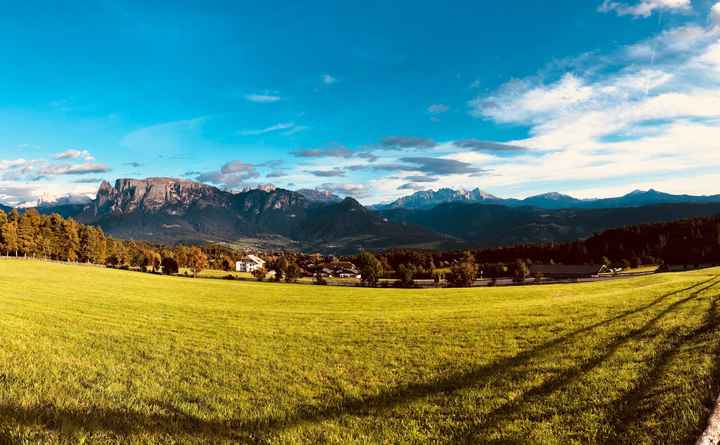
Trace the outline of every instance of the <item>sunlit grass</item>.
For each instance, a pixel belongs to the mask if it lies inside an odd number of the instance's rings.
[[[718,387],[720,269],[656,275],[600,283],[512,288],[443,289],[417,290],[342,288],[170,277],[90,267],[28,261],[0,260],[0,443],[227,443],[250,442],[287,443],[689,443],[702,429]]]

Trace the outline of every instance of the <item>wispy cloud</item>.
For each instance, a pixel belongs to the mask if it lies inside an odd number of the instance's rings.
[[[427,109],[427,112],[434,115],[439,114],[445,113],[449,110],[449,106],[444,104],[432,104],[434,105],[430,105]]]
[[[121,144],[135,151],[145,153],[151,148],[161,156],[176,155],[178,151],[191,150],[197,150],[198,144],[204,142],[200,136],[205,125],[211,120],[212,116],[201,116],[195,118],[165,122],[140,128],[131,132],[121,139]]]
[[[245,95],[245,100],[256,103],[273,103],[282,100],[282,97],[274,94],[265,93],[265,94],[254,93]]]
[[[648,17],[653,13],[658,11],[681,12],[686,12],[691,10],[692,6],[690,0],[643,0],[634,4],[628,4],[624,2],[609,0],[605,0],[598,9],[601,12],[614,12],[621,16],[628,15],[636,17]]]
[[[405,169],[419,171],[431,175],[473,174],[482,172],[483,170],[469,163],[450,159],[426,157],[406,157],[399,160],[403,162],[411,164],[414,166]]]
[[[331,85],[337,83],[338,81],[335,77],[329,74],[324,74],[321,79],[322,79],[322,82],[326,85]]]
[[[46,176],[69,175],[80,175],[89,174],[106,173],[111,171],[111,168],[107,164],[91,163],[83,163],[79,164],[56,164],[48,165],[40,169],[39,173]]]
[[[323,183],[316,188],[319,190],[341,196],[349,196],[359,199],[368,197],[371,193],[370,189],[367,184],[353,183]]]
[[[501,154],[515,154],[529,151],[526,147],[522,147],[517,145],[507,144],[489,141],[485,141],[476,139],[465,139],[452,142],[454,145],[461,149],[469,149],[474,151]]]
[[[716,26],[720,27],[720,1],[712,6],[710,14],[710,19],[712,23]]]
[[[95,159],[88,150],[78,149],[69,149],[64,151],[53,156],[54,159],[58,160],[77,159],[81,159],[87,161],[92,161]]]
[[[383,139],[380,145],[385,149],[393,149],[397,150],[412,149],[424,149],[436,147],[437,143],[433,139],[410,136],[391,136]]]
[[[334,146],[329,148],[313,149],[304,149],[293,151],[292,154],[297,157],[306,158],[349,158],[353,156],[354,152],[348,148],[343,146]]]
[[[293,122],[286,122],[284,123],[280,123],[264,128],[260,129],[248,130],[243,130],[239,132],[240,135],[247,136],[252,136],[261,135],[278,132],[286,130],[285,134],[294,130],[301,131],[305,128],[299,127]]]
[[[313,175],[317,177],[342,177],[346,176],[346,170],[340,167],[336,167],[329,170],[317,170],[305,171],[308,173]]]
[[[284,170],[273,170],[266,174],[266,178],[278,178],[290,176],[288,172]]]
[[[600,57],[597,66],[586,65],[584,70],[557,72],[542,72],[535,76],[511,81],[492,93],[479,96],[469,102],[470,112],[473,116],[493,122],[527,127],[530,137],[507,144],[522,147],[541,147],[544,157],[534,162],[523,152],[507,162],[493,162],[494,174],[484,182],[493,186],[519,189],[543,183],[546,187],[576,181],[599,187],[601,183],[631,184],[640,178],[672,176],[691,184],[703,169],[720,168],[720,69],[720,27],[685,26],[668,29],[657,36],[628,46],[621,51]],[[682,9],[684,3],[677,3],[675,7]],[[528,155],[539,149],[528,149]]]

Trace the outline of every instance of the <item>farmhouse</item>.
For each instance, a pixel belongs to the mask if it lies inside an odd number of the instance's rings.
[[[569,265],[553,264],[549,265],[537,264],[530,265],[530,276],[541,276],[549,278],[571,278],[592,278],[597,277],[602,273],[608,271],[605,265]]]
[[[264,267],[266,261],[254,255],[248,255],[248,256],[236,262],[236,272],[253,272],[260,269]]]
[[[335,277],[342,278],[360,278],[360,273],[357,269],[353,267],[348,267],[350,268],[340,268],[336,269],[333,273]]]
[[[330,265],[322,268],[318,270],[318,274],[323,277],[330,278],[334,277],[337,278],[360,278],[360,273],[355,266],[350,263],[345,263],[345,265]]]

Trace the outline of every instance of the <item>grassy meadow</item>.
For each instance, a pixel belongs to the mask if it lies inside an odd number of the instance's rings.
[[[555,444],[585,443],[674,444],[692,443],[705,426],[708,411],[720,390],[720,269],[583,284],[496,288],[415,290],[342,288],[170,277],[84,266],[28,261],[0,260],[0,443],[268,443],[285,444],[344,443],[532,443]]]

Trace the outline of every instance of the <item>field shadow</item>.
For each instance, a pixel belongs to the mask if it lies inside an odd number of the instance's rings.
[[[474,436],[484,431],[499,427],[501,422],[522,409],[522,407],[532,399],[546,397],[576,381],[600,365],[613,355],[625,344],[630,341],[641,337],[648,332],[663,318],[671,314],[682,305],[698,298],[701,293],[714,287],[719,282],[715,282],[705,287],[696,290],[689,296],[674,302],[647,321],[642,326],[616,338],[602,348],[601,353],[590,358],[578,366],[570,368],[547,380],[541,384],[528,390],[518,397],[498,407],[484,415],[484,420],[476,424],[471,428],[458,434],[451,442],[457,443],[475,443]],[[704,332],[708,329],[706,321],[698,330]],[[507,443],[500,441],[496,443]],[[700,335],[700,331],[695,335]]]
[[[716,331],[720,328],[720,320],[718,316],[718,299],[720,295],[716,295],[711,298],[711,303],[704,320],[700,326],[683,335],[672,335],[669,341],[663,343],[659,352],[642,374],[633,388],[627,392],[608,409],[609,413],[614,413],[615,420],[612,429],[603,442],[607,443],[633,443],[629,433],[630,428],[638,424],[652,412],[654,408],[646,403],[653,390],[657,389],[667,368],[680,351],[681,347]],[[720,344],[716,344],[715,349],[715,359],[713,365],[712,380],[711,401],[714,401],[718,382],[717,375],[720,368]],[[704,423],[694,430],[689,432],[683,443],[693,443],[705,427]]]
[[[345,415],[363,416],[378,410],[384,410],[430,396],[452,393],[465,388],[476,386],[500,372],[524,366],[550,349],[560,346],[580,335],[651,309],[671,297],[687,292],[693,292],[690,296],[674,302],[642,326],[618,338],[606,346],[604,353],[587,361],[580,366],[566,371],[537,387],[530,390],[518,399],[502,406],[487,415],[486,421],[476,427],[483,429],[490,428],[529,398],[547,395],[600,364],[625,342],[649,330],[658,320],[674,310],[678,306],[697,297],[700,293],[720,283],[718,275],[691,286],[662,295],[647,304],[620,313],[612,317],[575,330],[510,357],[468,371],[452,374],[438,380],[405,384],[370,397],[355,397],[347,398],[329,407],[302,405],[287,415],[254,419],[232,419],[225,421],[208,420],[182,412],[170,404],[158,401],[153,403],[161,413],[150,414],[110,408],[91,408],[85,409],[61,408],[51,405],[27,407],[0,403],[0,426],[4,420],[28,426],[40,426],[53,431],[62,431],[66,425],[71,425],[90,433],[103,431],[125,436],[138,432],[169,435],[182,434],[216,440],[247,442],[260,441],[267,436],[301,424],[320,422]],[[472,438],[472,433],[456,437],[457,441],[467,441]]]

